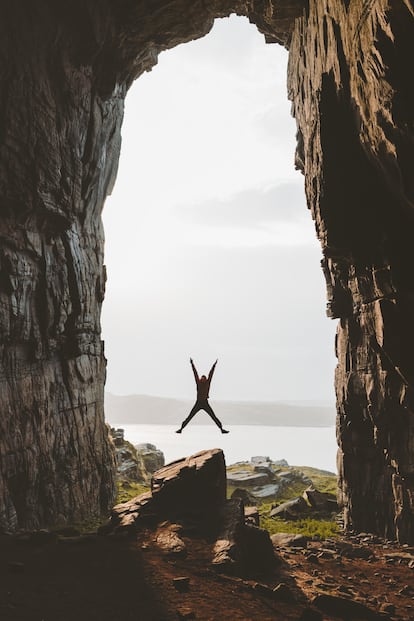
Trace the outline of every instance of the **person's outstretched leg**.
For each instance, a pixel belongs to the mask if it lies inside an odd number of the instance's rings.
[[[222,433],[229,433],[229,431],[224,429],[223,428],[221,421],[217,418],[213,410],[208,402],[203,403],[203,408],[209,415],[215,423],[220,429]]]
[[[196,402],[193,407],[188,416],[183,422],[181,425],[180,429],[177,430],[176,433],[181,433],[182,431],[188,424],[195,415],[201,408],[198,402]]]

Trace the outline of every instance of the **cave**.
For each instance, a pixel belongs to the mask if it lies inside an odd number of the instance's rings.
[[[132,82],[155,65],[159,52],[208,34],[216,18],[235,14],[247,17],[270,42],[289,49],[288,94],[297,124],[296,166],[304,175],[307,201],[321,245],[328,298],[328,315],[339,320],[335,346],[338,360],[336,375],[339,496],[348,530],[372,532],[400,542],[414,542],[414,362],[412,356],[414,341],[414,253],[410,231],[414,219],[412,161],[414,145],[413,103],[414,93],[409,70],[414,38],[414,10],[411,0],[219,0],[213,2],[100,0],[66,2],[27,1],[6,6],[1,24],[0,173],[0,301],[1,360],[0,527],[6,530],[31,529],[76,521],[108,513],[115,496],[114,457],[104,420],[103,397],[106,364],[99,320],[105,289],[101,211],[115,181],[120,148],[124,98]]]

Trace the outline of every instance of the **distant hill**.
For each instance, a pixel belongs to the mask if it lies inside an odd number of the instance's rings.
[[[304,402],[264,402],[228,401],[210,400],[217,415],[225,425],[299,426],[304,427],[328,427],[335,425],[335,406],[327,404],[319,405],[308,401]],[[143,395],[136,395],[118,396],[106,392],[105,399],[105,411],[107,421],[114,426],[125,424],[179,424],[188,414],[194,402],[190,400],[184,400]],[[190,424],[205,424],[209,421],[207,413],[199,412]]]

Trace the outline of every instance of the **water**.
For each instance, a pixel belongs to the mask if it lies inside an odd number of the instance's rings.
[[[125,429],[125,438],[134,444],[146,442],[151,443],[164,452],[166,463],[204,449],[215,448],[222,448],[228,465],[241,461],[245,461],[256,455],[268,456],[274,460],[285,458],[290,465],[314,467],[336,473],[336,450],[335,427],[299,427],[253,426],[246,425],[228,426],[230,433],[223,436],[214,425],[189,425],[181,435],[174,433],[178,426],[164,425],[152,425],[126,424],[121,426]]]

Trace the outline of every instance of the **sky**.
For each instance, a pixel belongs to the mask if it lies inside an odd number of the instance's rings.
[[[296,126],[286,94],[287,50],[276,44],[265,45],[264,38],[246,18],[233,17],[217,20],[208,36],[162,53],[152,71],[138,78],[127,95],[119,172],[112,196],[107,199],[103,213],[106,241],[107,289],[102,319],[108,369],[106,390],[115,394],[142,394],[191,399],[196,391],[188,359],[192,356],[201,373],[207,373],[215,358],[219,359],[210,396],[216,399],[264,401],[334,401],[333,375],[335,322],[326,318],[326,291],[320,264],[321,250],[305,200],[303,176],[293,168]]]

